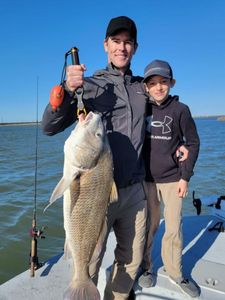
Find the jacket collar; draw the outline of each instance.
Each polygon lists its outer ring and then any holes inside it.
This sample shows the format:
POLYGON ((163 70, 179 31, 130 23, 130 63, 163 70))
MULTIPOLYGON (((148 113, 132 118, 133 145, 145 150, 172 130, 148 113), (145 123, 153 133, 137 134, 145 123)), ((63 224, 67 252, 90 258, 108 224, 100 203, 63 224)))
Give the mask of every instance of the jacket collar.
MULTIPOLYGON (((121 76, 121 74, 119 70, 111 63, 109 63, 106 68, 110 73, 114 75, 121 76)), ((131 76, 132 76, 132 71, 130 69, 130 63, 127 67, 127 71, 126 69, 124 76, 128 75, 131 76)))
POLYGON ((115 79, 112 80, 116 83, 126 82, 128 84, 132 82, 132 77, 133 79, 132 72, 129 67, 130 67, 130 64, 127 68, 127 70, 124 75, 123 77, 120 72, 113 64, 109 63, 105 69, 97 70, 94 74, 93 76, 96 77, 100 77, 104 76, 108 77, 109 76, 115 79))
POLYGON ((160 105, 158 105, 154 102, 156 101, 151 100, 151 97, 149 102, 153 105, 158 109, 163 109, 169 105, 172 101, 179 101, 179 96, 175 95, 173 96, 169 95, 167 99, 160 105))
MULTIPOLYGON (((94 76, 100 76, 106 74, 111 74, 111 75, 123 77, 118 69, 111 63, 109 63, 106 67, 105 69, 97 70, 98 71, 94 72, 94 76)), ((127 68, 127 71, 126 71, 124 76, 132 76, 132 71, 130 69, 130 64, 127 68)))

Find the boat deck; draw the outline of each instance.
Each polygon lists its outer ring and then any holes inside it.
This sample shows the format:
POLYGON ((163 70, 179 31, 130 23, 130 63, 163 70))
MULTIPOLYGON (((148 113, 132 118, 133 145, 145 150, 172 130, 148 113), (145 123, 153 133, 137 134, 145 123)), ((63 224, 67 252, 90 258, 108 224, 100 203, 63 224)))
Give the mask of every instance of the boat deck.
MULTIPOLYGON (((188 216, 183 218, 184 247, 183 252, 183 267, 185 276, 190 277, 201 287, 201 294, 199 299, 221 300, 225 298, 225 232, 209 231, 208 229, 214 225, 219 220, 214 216, 188 216)), ((63 299, 63 294, 70 281, 73 270, 71 259, 65 260, 63 253, 47 261, 40 269, 35 272, 35 278, 30 277, 29 270, 8 281, 0 286, 0 300, 10 300, 14 299, 33 300, 59 300, 63 299)), ((140 288, 136 283, 135 288, 137 300, 162 299, 172 300, 187 299, 191 298, 183 294, 178 287, 170 282, 163 268, 160 252, 162 235, 164 230, 164 222, 162 221, 159 229, 155 238, 155 243, 153 251, 154 267, 157 274, 157 281, 155 286, 151 288, 140 288)), ((108 276, 114 255, 115 238, 112 232, 108 238, 107 249, 100 272, 98 288, 102 297, 107 275, 108 276)))

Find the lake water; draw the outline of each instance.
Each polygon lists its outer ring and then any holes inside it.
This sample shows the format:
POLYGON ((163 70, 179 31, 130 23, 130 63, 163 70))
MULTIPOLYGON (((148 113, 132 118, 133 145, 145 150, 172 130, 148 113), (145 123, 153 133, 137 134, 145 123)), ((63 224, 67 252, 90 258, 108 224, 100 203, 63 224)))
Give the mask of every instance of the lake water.
MULTIPOLYGON (((34 203, 36 136, 36 126, 29 125, 27 126, 0 126, 0 238, 0 284, 29 268, 29 256, 31 239, 29 233, 32 226, 32 220, 34 203)), ((38 239, 38 253, 39 261, 43 261, 63 251, 64 239, 62 204, 62 200, 59 200, 43 214, 43 210, 46 205, 53 190, 62 175, 63 163, 63 148, 64 142, 72 130, 72 126, 64 132, 51 137, 44 136, 39 127, 38 136, 37 192, 37 227, 46 226, 45 232, 46 239, 38 239)), ((197 214, 192 204, 192 191, 195 190, 198 197, 215 194, 221 195, 225 193, 225 122, 220 122, 214 119, 198 119, 196 122, 201 141, 201 146, 199 158, 196 165, 195 174, 192 178, 189 187, 189 196, 184 200, 183 211, 184 215, 197 214)), ((209 208, 203 208, 202 214, 207 214, 210 212, 209 208)))

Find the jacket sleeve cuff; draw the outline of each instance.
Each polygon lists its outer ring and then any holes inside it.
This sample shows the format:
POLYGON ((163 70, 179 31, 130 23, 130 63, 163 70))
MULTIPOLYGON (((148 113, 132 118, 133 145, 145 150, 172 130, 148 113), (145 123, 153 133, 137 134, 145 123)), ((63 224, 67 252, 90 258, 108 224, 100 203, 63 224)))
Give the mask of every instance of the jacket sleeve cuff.
POLYGON ((69 89, 67 85, 65 80, 63 83, 63 87, 66 93, 72 98, 76 97, 75 96, 75 93, 69 90, 69 89))

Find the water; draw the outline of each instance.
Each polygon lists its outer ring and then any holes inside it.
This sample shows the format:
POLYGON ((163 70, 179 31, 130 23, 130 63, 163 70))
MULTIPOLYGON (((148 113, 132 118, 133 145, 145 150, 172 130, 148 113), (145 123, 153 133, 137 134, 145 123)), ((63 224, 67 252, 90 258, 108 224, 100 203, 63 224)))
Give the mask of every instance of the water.
MULTIPOLYGON (((30 239, 29 231, 32 226, 32 219, 34 204, 34 191, 35 163, 36 127, 31 125, 26 126, 0 126, 0 238, 0 284, 29 268, 29 258, 31 238, 30 239)), ((43 261, 63 251, 64 239, 62 204, 60 199, 43 214, 43 209, 47 204, 52 191, 62 175, 63 161, 63 148, 64 142, 70 133, 72 126, 64 132, 51 137, 44 136, 39 127, 38 136, 38 157, 37 180, 37 215, 38 227, 47 226, 44 232, 46 239, 38 239, 38 253, 39 261, 43 261)), ((199 158, 196 165, 194 177, 191 179, 188 198, 184 200, 183 210, 183 214, 188 215, 196 213, 192 203, 191 193, 194 188, 197 196, 216 194, 220 195, 225 194, 225 144, 224 140, 225 132, 225 122, 207 119, 196 120, 197 126, 201 141, 201 148, 199 158)), ((209 209, 204 208, 203 214, 210 213, 209 209)))

